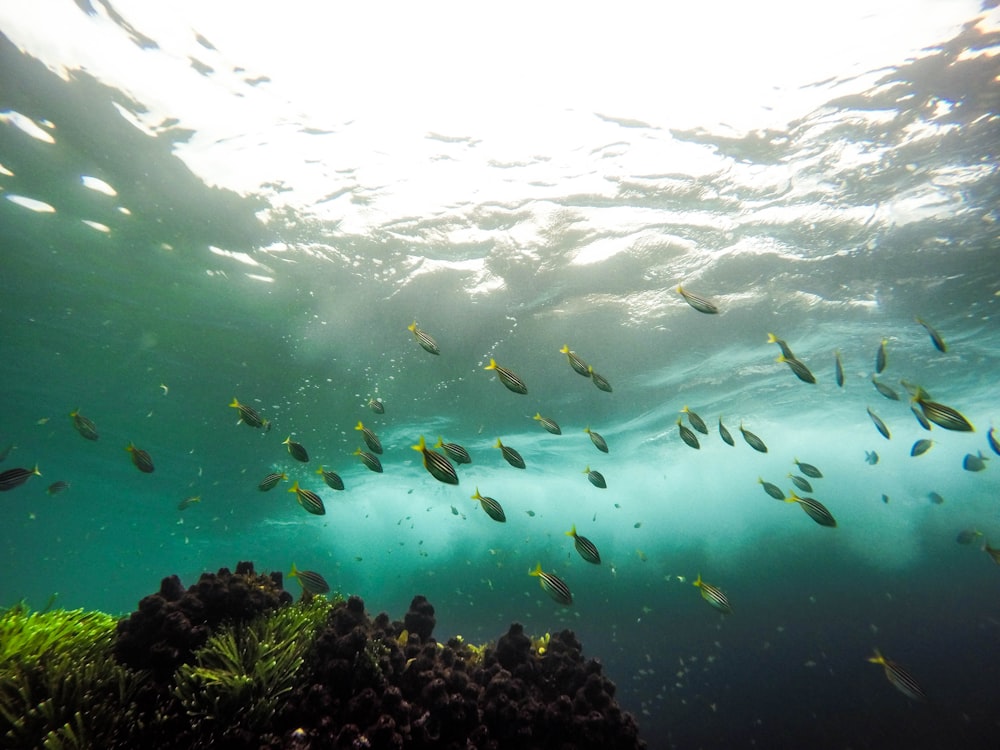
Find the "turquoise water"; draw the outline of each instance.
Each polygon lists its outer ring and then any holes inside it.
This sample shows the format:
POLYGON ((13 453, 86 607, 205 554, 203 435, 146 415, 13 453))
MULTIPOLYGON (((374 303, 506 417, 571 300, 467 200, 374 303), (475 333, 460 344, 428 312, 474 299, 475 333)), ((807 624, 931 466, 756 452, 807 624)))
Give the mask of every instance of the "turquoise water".
MULTIPOLYGON (((828 82, 826 103, 780 129, 667 128, 617 115, 575 113, 599 127, 580 164, 554 164, 542 153, 486 164, 486 189, 428 211, 391 213, 381 201, 394 187, 356 169, 335 169, 352 137, 349 123, 327 128, 306 119, 288 125, 325 159, 329 191, 308 210, 283 199, 295 178, 239 192, 197 174, 211 150, 180 122, 146 135, 121 116, 145 106, 83 69, 61 78, 7 36, 0 47, 2 298, 0 449, 13 444, 0 469, 39 466, 42 476, 0 496, 0 606, 25 600, 126 614, 169 573, 191 584, 201 572, 251 559, 258 570, 313 569, 375 611, 400 617, 415 593, 437 607, 437 636, 492 640, 518 620, 535 634, 570 627, 603 663, 651 747, 782 747, 989 746, 1000 712, 995 690, 999 570, 982 550, 984 539, 1000 541, 999 461, 986 442, 998 410, 1000 272, 996 31, 971 22, 935 47, 878 72, 856 92, 828 82), (822 468, 811 494, 834 513, 837 528, 822 528, 794 506, 767 497, 758 476, 788 491, 796 457, 822 468), (975 432, 924 431, 912 416, 900 379, 918 383, 974 423, 975 432), (435 481, 410 447, 422 436, 463 444, 473 456, 455 487, 435 481), (875 648, 908 667, 930 697, 926 706, 911 704, 866 659, 875 648), (359 419, 380 435, 385 473, 373 474, 357 461, 359 419), (682 443, 675 423, 684 405, 701 414, 711 429, 696 452, 682 443), (562 608, 526 573, 539 562, 569 585, 575 603, 562 608), (769 332, 786 340, 819 381, 805 385, 779 362, 769 332), (559 348, 567 344, 614 386, 608 394, 573 372, 559 348), (698 574, 727 593, 734 614, 717 614, 691 585, 698 574), (292 479, 322 495, 327 515, 309 516, 288 492, 292 479), (692 158, 640 169, 620 156, 659 148, 692 158), (883 337, 889 360, 880 380, 901 392, 900 402, 885 400, 869 383, 883 337), (565 533, 573 524, 600 548, 600 567, 582 561, 565 533), (527 396, 508 391, 486 367, 492 357, 524 378, 527 396), (234 396, 273 422, 269 432, 238 425, 234 396), (679 283, 718 304, 719 315, 696 313, 675 291, 679 283), (470 497, 476 489, 502 503, 508 522, 494 523, 470 497), (68 416, 76 407, 98 425, 99 441, 81 439, 68 416), (131 441, 152 455, 155 473, 137 472, 124 448, 131 441), (423 351, 406 327, 415 320, 440 344, 440 357, 423 351), (315 473, 320 464, 341 474, 347 490, 335 493, 315 473), (281 442, 289 436, 307 446, 310 462, 294 462, 281 442), (496 439, 524 455, 525 471, 504 463, 496 439), (939 353, 914 316, 933 324, 949 345, 939 353), (754 452, 736 431, 741 420, 770 450, 754 452), (290 479, 266 494, 256 486, 272 470, 290 479), (991 458, 981 473, 962 470, 965 453, 991 458), (583 430, 588 426, 606 437, 611 452, 599 453, 583 430), (927 436, 935 443, 927 455, 910 457, 910 445, 927 436), (720 415, 737 440, 731 448, 714 431, 720 415), (884 418, 892 439, 877 434, 865 407, 884 418), (549 435, 532 416, 554 417, 563 435, 549 435), (834 350, 841 351, 847 382, 834 383, 834 350), (587 483, 587 466, 606 476, 607 490, 587 483), (968 546, 955 543, 964 528, 984 533, 968 546), (51 497, 45 489, 59 479, 71 487, 51 497), (180 512, 178 502, 193 494, 202 500, 180 512)), ((405 181, 433 197, 435 163, 481 166, 477 133, 428 133, 405 181)), ((256 81, 218 94, 225 103, 265 84, 256 81)))

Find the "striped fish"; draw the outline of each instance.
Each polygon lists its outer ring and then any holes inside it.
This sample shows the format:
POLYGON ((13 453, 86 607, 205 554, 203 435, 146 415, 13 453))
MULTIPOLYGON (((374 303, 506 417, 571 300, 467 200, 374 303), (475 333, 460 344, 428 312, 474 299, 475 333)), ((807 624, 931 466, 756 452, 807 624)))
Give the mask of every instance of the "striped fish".
POLYGON ((809 384, 815 384, 816 380, 814 376, 806 365, 798 359, 785 357, 784 355, 780 355, 776 361, 788 364, 793 373, 802 381, 809 384))
POLYGON ((481 495, 477 487, 475 493, 471 498, 479 501, 482 508, 493 520, 502 523, 506 521, 506 517, 502 507, 495 499, 481 495))
POLYGON ((504 459, 512 466, 516 468, 525 469, 526 467, 524 460, 518 451, 502 444, 501 440, 498 437, 497 445, 494 447, 501 449, 504 459))
POLYGON ((527 388, 523 381, 514 373, 510 370, 500 366, 491 357, 490 364, 483 368, 486 370, 492 370, 496 371, 498 378, 502 383, 506 387, 513 392, 523 395, 527 393, 527 388))
POLYGON ((930 336, 934 346, 940 353, 947 353, 947 346, 941 336, 934 328, 919 317, 915 317, 915 322, 922 326, 930 336))
POLYGON ((588 425, 584 431, 589 435, 592 442, 597 449, 605 453, 609 452, 608 446, 603 436, 596 432, 591 430, 588 425))
POLYGON ((876 354, 875 365, 875 370, 876 374, 881 374, 885 368, 887 363, 887 357, 886 346, 889 340, 883 338, 880 343, 879 347, 876 354))
POLYGON ((421 452, 423 459, 423 467, 436 479, 444 483, 457 485, 459 481, 456 471, 448 459, 443 455, 427 448, 423 434, 421 436, 417 445, 412 446, 413 449, 421 452))
POLYGON ((61 493, 70 488, 70 483, 63 480, 57 480, 49 485, 46 490, 47 494, 53 496, 61 493))
POLYGON ((142 449, 137 448, 131 441, 125 450, 130 453, 132 462, 142 473, 152 473, 155 468, 149 453, 142 449))
POLYGON ((687 415, 689 422, 694 429, 703 434, 708 435, 708 429, 705 423, 699 415, 691 410, 685 405, 681 410, 681 412, 687 415))
POLYGON ((270 473, 258 484, 258 489, 265 492, 274 488, 280 481, 287 480, 288 476, 284 473, 270 473))
POLYGON ((727 597, 721 590, 714 586, 703 581, 699 572, 696 581, 692 584, 700 589, 702 597, 713 607, 724 614, 732 614, 732 608, 727 597))
POLYGON ((363 439, 370 450, 376 454, 382 454, 383 450, 382 446, 378 438, 372 430, 365 427, 360 420, 354 429, 362 432, 363 439))
POLYGON ((585 561, 597 565, 601 564, 600 554, 596 547, 588 538, 578 535, 575 524, 574 524, 569 532, 565 532, 567 536, 573 537, 576 550, 585 561))
POLYGON ((21 467, 9 469, 0 474, 0 491, 7 491, 22 485, 33 476, 42 476, 36 464, 32 469, 22 468, 21 467))
POLYGON ((760 438, 753 433, 744 428, 741 421, 739 428, 741 433, 748 445, 759 452, 764 453, 768 453, 768 448, 760 438))
POLYGON ((843 367, 839 350, 835 351, 835 380, 838 386, 843 388, 845 380, 843 367))
POLYGON ((435 340, 427 333, 418 327, 417 322, 415 321, 407 328, 413 333, 415 338, 421 347, 430 354, 439 355, 440 350, 435 340))
POLYGON ((725 426, 722 421, 720 415, 718 423, 718 427, 720 436, 724 442, 731 446, 734 446, 734 440, 729 430, 725 426))
POLYGON ((593 366, 588 366, 588 372, 594 384, 598 389, 609 393, 613 391, 612 387, 606 379, 594 371, 593 366))
POLYGON ((455 443, 445 443, 440 436, 438 441, 434 447, 443 449, 446 455, 452 460, 459 464, 467 464, 471 463, 471 457, 464 447, 455 443))
POLYGON ((564 345, 560 350, 560 352, 566 355, 573 370, 582 376, 586 377, 590 376, 588 365, 579 357, 574 352, 569 349, 568 345, 564 345))
POLYGON ((529 571, 529 575, 534 576, 539 578, 541 587, 557 602, 566 606, 572 604, 572 595, 567 585, 559 578, 553 574, 544 572, 539 562, 535 569, 529 571))
POLYGON ((871 381, 876 390, 884 397, 890 400, 899 400, 899 396, 895 390, 881 382, 878 381, 873 374, 871 381))
POLYGON ((793 462, 804 475, 813 478, 822 478, 823 476, 822 472, 815 466, 804 462, 800 462, 796 457, 793 462))
POLYGON ((886 678, 896 689, 912 700, 917 701, 926 701, 927 697, 924 691, 908 671, 898 664, 883 657, 879 650, 875 648, 873 656, 868 658, 869 662, 883 666, 886 678))
POLYGON ((325 515, 325 507, 321 498, 313 491, 299 487, 298 483, 296 480, 288 492, 297 494, 297 500, 302 507, 308 512, 315 515, 325 515))
POLYGON ((321 595, 330 592, 330 587, 325 579, 317 572, 306 570, 298 570, 294 562, 288 576, 298 580, 305 592, 314 595, 321 595))
POLYGON ((540 412, 537 412, 533 419, 539 421, 542 427, 549 433, 557 435, 561 435, 561 429, 557 423, 550 418, 541 416, 540 412))
POLYGON ((793 491, 789 497, 784 500, 790 503, 794 502, 799 504, 806 513, 819 525, 834 528, 837 526, 837 522, 829 511, 821 502, 809 497, 800 497, 793 491))
POLYGON ((282 443, 286 445, 289 453, 295 460, 302 462, 308 462, 309 458, 308 454, 304 446, 297 442, 291 440, 290 436, 282 443))
POLYGON ((229 406, 238 410, 239 416, 239 421, 253 428, 261 428, 266 426, 267 421, 262 419, 258 413, 251 407, 238 401, 234 396, 233 402, 229 406))
POLYGON ((758 483, 761 484, 764 490, 768 495, 777 500, 785 500, 785 495, 781 488, 774 484, 766 481, 759 477, 758 478, 758 483))
POLYGON ((917 402, 926 418, 932 422, 946 429, 956 431, 974 431, 974 427, 964 416, 954 409, 945 405, 917 397, 917 402))
POLYGON ((796 359, 792 351, 786 341, 778 338, 772 333, 768 333, 767 343, 777 344, 779 347, 783 356, 787 359, 796 359))
POLYGON ((911 447, 910 456, 913 457, 922 455, 928 451, 933 445, 933 441, 929 439, 921 439, 914 442, 913 446, 911 447))
POLYGON ((359 448, 354 451, 353 455, 357 455, 365 466, 371 471, 377 473, 383 473, 383 468, 378 457, 373 454, 363 451, 359 448))
POLYGON ((868 415, 878 431, 884 438, 891 439, 890 431, 882 419, 877 416, 870 407, 866 407, 868 415))
POLYGON ((324 470, 323 466, 320 466, 316 473, 321 475, 326 485, 332 489, 340 491, 344 490, 345 486, 341 477, 336 472, 324 470))
POLYGON ((685 426, 682 422, 681 418, 678 418, 676 423, 679 429, 680 436, 685 444, 694 449, 700 449, 700 444, 694 432, 685 426))
POLYGON ((790 472, 787 476, 791 479, 794 485, 799 489, 805 492, 811 492, 814 490, 808 480, 803 477, 794 474, 790 472))
POLYGON ((99 439, 98 431, 93 421, 79 413, 79 409, 75 409, 70 414, 72 421, 74 427, 81 436, 88 440, 95 441, 99 439))
POLYGON ((599 488, 607 488, 605 477, 600 472, 591 470, 589 466, 587 466, 584 471, 588 476, 590 483, 599 488))
POLYGON ((368 400, 368 406, 374 413, 379 414, 384 414, 385 411, 383 402, 380 399, 372 398, 368 400))
POLYGON ((717 314, 719 311, 716 305, 705 299, 699 296, 689 292, 679 285, 676 290, 692 308, 702 313, 709 314, 717 314))

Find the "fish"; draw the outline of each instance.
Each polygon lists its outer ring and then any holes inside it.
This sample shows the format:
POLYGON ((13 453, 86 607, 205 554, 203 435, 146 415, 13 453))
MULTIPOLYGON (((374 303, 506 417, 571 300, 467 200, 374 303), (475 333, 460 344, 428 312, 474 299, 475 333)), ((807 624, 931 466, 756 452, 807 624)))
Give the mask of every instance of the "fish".
POLYGON ((703 434, 708 435, 708 429, 705 423, 699 415, 689 409, 686 405, 681 409, 681 413, 687 414, 689 422, 694 429, 703 434))
POLYGON ((888 495, 883 493, 881 496, 881 499, 884 504, 889 504, 890 500, 888 495))
POLYGON ((456 443, 445 443, 440 436, 438 441, 434 447, 442 449, 449 458, 459 464, 466 464, 471 463, 471 457, 465 448, 456 443))
POLYGON ((777 344, 781 351, 782 356, 788 359, 797 359, 787 343, 787 342, 777 337, 772 333, 768 333, 767 343, 777 344))
POLYGON ((843 387, 845 382, 844 373, 840 352, 838 350, 834 352, 835 356, 835 381, 838 387, 843 387))
POLYGON ((931 424, 921 411, 917 409, 915 405, 911 403, 910 409, 916 419, 922 428, 928 431, 932 430, 931 424))
POLYGON ((956 542, 961 545, 968 545, 984 534, 980 530, 970 528, 960 531, 956 537, 956 542))
POLYGON ((535 511, 531 510, 526 510, 525 513, 530 517, 535 517, 536 514, 535 511))
POLYGON ((490 364, 483 368, 486 370, 492 370, 496 371, 498 378, 504 386, 512 392, 523 395, 528 393, 527 388, 523 381, 514 373, 510 370, 500 366, 491 357, 490 364))
POLYGON ((679 416, 676 423, 677 424, 681 438, 685 444, 694 449, 700 449, 700 444, 697 437, 694 432, 683 424, 681 419, 679 416))
POLYGON ((713 607, 724 614, 731 614, 733 610, 727 597, 720 589, 713 585, 703 581, 699 572, 696 581, 692 584, 700 589, 702 597, 713 607))
POLYGON ((585 377, 590 377, 589 367, 582 359, 569 349, 568 345, 564 345, 560 350, 560 352, 566 355, 570 365, 575 372, 585 377))
POLYGON ((872 374, 871 381, 876 390, 884 397, 890 400, 899 400, 899 396, 897 392, 886 384, 879 382, 872 374))
POLYGON ((991 427, 987 434, 987 440, 990 447, 995 454, 1000 455, 1000 443, 997 438, 995 434, 995 428, 991 426, 991 427))
POLYGON ((500 449, 505 460, 512 466, 516 468, 524 469, 526 468, 524 460, 518 451, 502 444, 501 440, 498 438, 496 447, 500 449))
POLYGON ((883 338, 880 343, 879 347, 876 354, 875 365, 875 374, 881 374, 885 368, 887 363, 887 355, 886 346, 889 339, 883 338))
POLYGON ((868 658, 869 662, 883 666, 886 678, 896 689, 912 700, 920 702, 926 701, 927 697, 923 689, 908 671, 898 664, 883 657, 879 650, 875 648, 873 656, 868 658))
POLYGON ((81 414, 78 409, 74 409, 69 415, 72 420, 73 426, 81 436, 88 440, 95 441, 99 440, 99 435, 96 426, 93 421, 81 414))
POLYGON ((455 469, 447 457, 442 454, 427 448, 423 434, 421 434, 418 445, 412 445, 412 449, 422 453, 424 467, 434 478, 443 483, 456 485, 460 482, 455 469))
POLYGON ((565 532, 566 535, 573 537, 576 550, 585 561, 594 564, 601 565, 601 560, 599 552, 594 544, 586 537, 579 535, 577 531, 574 523, 570 531, 565 532))
POLYGON ((130 453, 132 462, 142 473, 152 473, 155 469, 154 465, 149 453, 143 449, 137 448, 131 441, 125 450, 130 453))
POLYGON ((315 515, 323 515, 326 513, 324 503, 318 494, 310 490, 306 489, 300 487, 296 480, 287 492, 296 494, 298 503, 308 512, 315 515))
POLYGON ((262 428, 269 429, 269 421, 262 419, 258 412, 251 407, 238 401, 234 396, 233 402, 229 406, 238 410, 239 416, 238 423, 241 422, 252 428, 262 428))
POLYGON ((1000 565, 1000 549, 995 548, 991 547, 988 541, 984 539, 984 543, 982 548, 984 552, 986 552, 996 564, 1000 565))
POLYGON ((919 439, 913 443, 910 452, 910 456, 913 457, 922 455, 928 451, 933 445, 933 441, 928 439, 919 439))
POLYGON ((312 595, 322 595, 330 592, 330 587, 322 575, 316 572, 307 570, 298 570, 293 562, 291 570, 288 574, 290 578, 296 578, 304 590, 312 595))
POLYGON ((868 415, 878 431, 884 438, 891 439, 891 435, 888 428, 881 418, 880 419, 870 407, 866 407, 868 415))
POLYGON ((758 483, 761 484, 764 490, 768 495, 777 500, 785 500, 785 495, 781 488, 774 484, 766 481, 759 477, 758 478, 758 483))
POLYGON ((304 446, 297 442, 291 440, 290 436, 283 442, 287 447, 288 453, 296 460, 302 462, 308 462, 309 458, 308 454, 304 446))
POLYGON ((865 459, 868 464, 873 465, 877 464, 879 461, 879 454, 875 451, 865 451, 865 459))
POLYGON ((717 314, 719 311, 717 306, 711 302, 699 296, 689 292, 679 285, 676 290, 690 306, 701 313, 710 314, 717 314))
POLYGON ((341 491, 345 489, 345 486, 341 477, 336 472, 325 470, 322 465, 317 469, 316 473, 322 476, 323 479, 327 486, 334 490, 341 491))
POLYGON ((829 511, 823 504, 811 497, 800 497, 793 491, 785 501, 791 503, 798 503, 807 514, 819 525, 833 528, 837 526, 837 522, 829 511))
POLYGON ((597 449, 605 453, 609 452, 608 446, 604 438, 597 432, 591 430, 588 425, 584 431, 589 435, 592 442, 597 449))
POLYGON ((812 492, 813 488, 806 478, 790 473, 787 476, 791 479, 794 485, 799 489, 805 492, 812 492))
POLYGON ((934 491, 930 491, 927 496, 930 501, 937 505, 941 505, 945 502, 944 498, 938 493, 934 491))
POLYGON ((357 455, 365 466, 371 471, 377 473, 383 473, 383 468, 378 457, 371 453, 363 451, 359 447, 354 451, 353 455, 357 455))
POLYGON ((571 593, 565 582, 554 574, 543 571, 539 562, 534 570, 529 570, 529 575, 534 576, 539 578, 541 587, 557 602, 565 606, 572 604, 573 598, 571 593))
POLYGON ((592 470, 587 466, 583 472, 588 475, 588 479, 593 486, 600 488, 606 488, 607 486, 605 478, 600 472, 592 470))
POLYGON ((784 355, 780 355, 776 361, 786 363, 798 379, 808 384, 815 384, 816 380, 814 375, 804 363, 797 359, 785 357, 784 355))
POLYGON ((928 333, 934 346, 940 353, 947 353, 947 346, 940 334, 929 324, 919 317, 915 317, 915 322, 922 326, 928 333))
POLYGON ((477 487, 475 493, 471 498, 479 501, 482 508, 492 520, 502 523, 506 522, 506 517, 502 507, 495 499, 481 495, 477 487))
POLYGON ((561 430, 558 424, 550 418, 541 416, 540 412, 537 412, 533 419, 538 421, 547 432, 557 435, 561 435, 561 430))
POLYGON ((177 508, 180 511, 182 511, 194 504, 200 503, 202 499, 200 495, 193 495, 195 496, 190 496, 183 499, 178 503, 177 508))
POLYGON ((793 458, 793 462, 802 473, 808 477, 813 478, 824 478, 822 473, 816 466, 804 462, 800 462, 797 458, 793 458))
POLYGON ((415 320, 408 328, 413 334, 420 346, 429 353, 435 355, 440 355, 440 350, 437 343, 431 335, 419 328, 415 320))
POLYGON ((606 379, 594 371, 593 366, 588 366, 588 371, 594 385, 600 390, 607 392, 612 392, 612 387, 606 379))
POLYGON ((372 430, 365 427, 360 420, 355 427, 355 430, 360 431, 365 442, 368 447, 373 453, 381 455, 384 452, 382 446, 378 438, 372 430))
POLYGON ((967 454, 964 456, 962 465, 965 470, 972 472, 978 472, 983 470, 986 468, 985 461, 990 460, 983 457, 981 450, 977 455, 967 454))
POLYGON ((928 420, 946 429, 956 431, 974 431, 972 424, 958 411, 942 404, 917 397, 915 400, 920 407, 923 414, 928 420))
POLYGON ((744 428, 742 422, 739 424, 739 429, 745 440, 748 445, 759 452, 764 453, 768 453, 768 448, 758 436, 744 428))
POLYGON ((270 473, 258 484, 258 489, 265 492, 272 489, 281 481, 287 480, 287 474, 283 473, 270 473))
POLYGON ((10 453, 16 446, 12 443, 10 443, 2 450, 0 450, 0 462, 4 462, 10 453))
POLYGON ((47 494, 53 496, 69 489, 70 483, 63 480, 57 480, 49 485, 46 490, 47 494))
POLYGON ((729 430, 724 425, 720 415, 718 422, 718 427, 720 436, 724 442, 731 446, 735 446, 734 440, 729 430))
POLYGON ((453 515, 458 516, 460 515, 460 511, 453 505, 450 506, 453 515))
POLYGON ((379 399, 374 398, 370 398, 367 405, 374 413, 379 414, 384 414, 385 412, 384 403, 379 399))
POLYGON ((917 401, 921 399, 930 400, 931 396, 928 391, 918 384, 912 383, 902 378, 899 382, 907 391, 913 401, 917 401))

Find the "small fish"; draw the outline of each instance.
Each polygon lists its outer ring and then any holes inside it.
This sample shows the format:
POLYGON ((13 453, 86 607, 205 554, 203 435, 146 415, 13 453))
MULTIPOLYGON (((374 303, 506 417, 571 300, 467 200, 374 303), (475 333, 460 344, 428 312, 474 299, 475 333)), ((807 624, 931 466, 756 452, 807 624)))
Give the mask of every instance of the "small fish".
POLYGON ((506 517, 502 507, 495 499, 481 495, 477 487, 475 493, 471 498, 479 501, 482 508, 492 520, 502 523, 506 522, 506 517))
POLYGON ((599 552, 596 547, 588 538, 578 535, 575 524, 574 524, 569 532, 565 532, 567 536, 573 537, 576 550, 585 561, 597 565, 601 564, 601 560, 599 552))
POLYGON ((888 495, 883 493, 881 496, 881 499, 884 504, 889 504, 890 500, 888 495))
POLYGON ((341 491, 345 489, 345 486, 341 477, 336 472, 324 470, 322 464, 316 472, 316 473, 322 476, 323 479, 327 486, 334 490, 341 491))
POLYGON ((374 413, 379 414, 384 414, 385 411, 384 404, 381 399, 370 398, 367 405, 374 413))
POLYGON ((588 366, 588 372, 595 386, 600 390, 607 392, 612 392, 612 388, 609 382, 603 377, 594 371, 593 366, 588 366))
POLYGON ((914 404, 911 404, 910 409, 916 419, 922 428, 928 431, 932 429, 931 425, 927 418, 923 414, 914 404))
POLYGON ((498 438, 496 447, 500 449, 505 460, 512 466, 516 468, 524 469, 526 468, 524 460, 518 451, 502 444, 501 440, 498 438))
POLYGON ((879 454, 875 451, 865 451, 865 459, 868 464, 873 465, 877 464, 879 461, 879 454))
POLYGON ((785 500, 785 495, 781 488, 774 484, 766 481, 759 477, 758 478, 758 483, 761 484, 764 490, 768 495, 777 500, 785 500))
POLYGON ((798 379, 808 384, 815 384, 816 380, 814 376, 806 365, 798 359, 785 357, 784 355, 780 355, 776 361, 786 363, 798 379))
POLYGON ((768 448, 758 436, 744 428, 741 421, 739 428, 740 431, 748 445, 759 452, 764 453, 768 453, 768 448))
POLYGON ((372 430, 365 427, 360 420, 355 427, 355 430, 362 432, 362 436, 367 446, 373 453, 381 455, 384 452, 382 446, 378 438, 372 430))
POLYGON ((932 422, 946 429, 956 431, 974 431, 974 427, 964 416, 954 409, 939 403, 920 398, 915 398, 926 418, 932 422))
POLYGON ((3 462, 7 458, 9 454, 15 447, 15 445, 11 443, 6 446, 0 453, 0 462, 3 462))
POLYGON ((796 359, 792 351, 786 341, 778 338, 772 333, 768 333, 768 337, 767 342, 770 343, 777 344, 781 351, 782 356, 788 359, 796 359))
POLYGON ((424 467, 434 478, 443 483, 456 485, 460 482, 456 472, 450 461, 442 454, 427 448, 423 434, 421 435, 418 444, 410 447, 422 453, 424 467))
POLYGON ((81 436, 88 440, 95 441, 99 440, 99 435, 96 426, 92 420, 80 414, 79 409, 74 409, 69 415, 72 420, 73 426, 81 436))
POLYGON ((880 343, 879 347, 876 354, 875 365, 875 374, 881 374, 885 368, 887 363, 887 355, 886 346, 888 342, 887 338, 883 338, 880 343))
POLYGON ((962 465, 965 470, 972 472, 978 472, 983 470, 986 468, 985 461, 990 460, 983 457, 981 450, 977 455, 967 454, 964 456, 962 465))
POLYGON ((718 423, 718 427, 720 436, 724 442, 731 446, 735 446, 734 440, 730 432, 724 425, 720 415, 718 423))
POLYGON ((807 497, 800 497, 793 491, 790 496, 784 501, 790 503, 794 502, 799 504, 806 513, 819 525, 832 528, 837 526, 837 522, 827 508, 821 503, 813 498, 807 497))
POLYGON ((839 350, 835 351, 835 381, 838 387, 843 387, 845 380, 843 367, 839 350))
POLYGON ((807 463, 801 462, 796 458, 792 461, 802 473, 808 477, 818 479, 823 477, 822 472, 815 466, 807 463))
POLYGON ((933 446, 933 441, 929 439, 920 439, 915 441, 911 448, 910 455, 912 457, 923 455, 925 453, 933 446))
POLYGON ((963 529, 956 537, 956 542, 961 545, 968 545, 984 534, 976 529, 963 529))
POLYGON ((583 472, 588 475, 588 479, 593 486, 600 488, 607 488, 605 477, 600 472, 591 470, 588 465, 583 472))
POLYGON ((915 317, 915 322, 924 327, 929 335, 934 346, 940 353, 947 353, 947 346, 938 332, 931 326, 919 317, 915 317))
POLYGON ((582 376, 586 377, 590 377, 589 366, 579 357, 575 353, 569 349, 568 345, 564 345, 560 350, 560 352, 566 355, 573 370, 582 376))
POLYGON ((287 474, 283 473, 270 473, 259 483, 258 488, 261 491, 265 492, 271 490, 280 482, 288 479, 287 474))
POLYGON ((512 392, 523 395, 528 393, 527 388, 523 381, 514 373, 510 370, 500 366, 491 357, 490 364, 483 368, 486 370, 492 370, 496 371, 498 378, 504 386, 512 392))
POLYGON ((991 426, 990 430, 988 431, 987 436, 988 443, 990 447, 995 454, 1000 455, 1000 443, 997 438, 995 434, 995 428, 991 426))
POLYGON ((131 441, 125 450, 130 453, 132 462, 142 473, 152 473, 155 468, 149 453, 143 449, 137 448, 131 441))
POLYGON ((70 488, 70 482, 59 480, 52 483, 47 487, 46 492, 51 496, 58 494, 70 488))
POLYGON ((644 563, 648 561, 648 556, 642 549, 636 548, 636 555, 640 561, 644 563))
POLYGON ((805 492, 811 492, 814 490, 808 480, 803 477, 789 473, 788 476, 797 488, 805 492))
POLYGON ((319 495, 312 491, 300 487, 296 480, 287 492, 296 494, 298 503, 308 512, 315 515, 325 515, 325 505, 319 495))
POLYGON ((438 441, 434 447, 442 449, 449 458, 459 464, 467 464, 471 463, 471 457, 465 448, 456 443, 445 443, 440 436, 438 441))
POLYGON ((866 407, 868 415, 878 431, 884 438, 891 439, 891 435, 888 428, 881 418, 880 419, 870 407, 866 407))
POLYGON ((679 416, 676 423, 677 424, 681 438, 685 444, 694 449, 700 449, 700 444, 697 437, 694 432, 683 424, 681 419, 679 416))
POLYGON ((363 451, 359 448, 354 451, 353 455, 357 455, 365 466, 371 471, 377 473, 383 473, 383 468, 378 457, 371 453, 363 451))
POLYGON ((190 496, 185 498, 178 503, 177 508, 180 511, 182 511, 196 503, 200 503, 202 498, 199 494, 194 496, 190 496))
POLYGON ((570 591, 565 582, 553 574, 544 572, 539 562, 534 570, 529 570, 529 575, 534 576, 539 578, 541 587, 557 602, 565 606, 572 604, 573 599, 570 591))
POLYGON ((535 517, 536 514, 535 511, 531 510, 526 510, 525 513, 530 517, 535 517))
POLYGON ((687 291, 683 287, 679 285, 676 290, 692 308, 702 313, 709 314, 717 314, 719 311, 716 305, 709 301, 701 297, 687 291))
POLYGON ((330 591, 330 587, 325 579, 317 572, 305 570, 298 570, 293 562, 291 570, 288 575, 292 578, 297 578, 304 591, 315 596, 325 594, 330 591))
POLYGON ((589 435, 592 442, 597 449, 605 453, 609 452, 608 446, 604 438, 598 433, 591 430, 588 425, 584 431, 589 435))
POLYGON ((924 691, 908 671, 898 664, 883 657, 879 650, 875 648, 873 656, 868 658, 869 662, 883 666, 886 678, 896 689, 912 700, 920 702, 926 701, 927 697, 924 691))
POLYGON ((986 552, 996 564, 1000 565, 1000 549, 994 548, 990 546, 988 540, 984 539, 984 543, 982 548, 984 552, 986 552))
POLYGON ((238 401, 234 396, 233 402, 229 406, 238 410, 239 416, 238 423, 241 422, 252 428, 269 428, 269 421, 263 420, 258 413, 251 407, 238 401))
POLYGON ((700 589, 702 597, 713 607, 724 614, 732 614, 732 608, 727 597, 721 590, 714 586, 703 581, 699 572, 696 581, 692 584, 700 589))
POLYGON ((640 521, 634 523, 633 528, 637 529, 642 527, 642 522, 640 521))
POLYGON ((418 327, 417 323, 415 320, 408 328, 413 334, 420 346, 426 351, 431 354, 436 355, 440 355, 440 350, 435 340, 427 333, 418 327))
POLYGON ((933 503, 937 505, 941 505, 945 502, 944 498, 938 493, 934 491, 930 491, 927 496, 929 500, 933 503))
POLYGON ((899 400, 899 395, 894 389, 878 381, 873 374, 871 381, 876 390, 884 397, 890 400, 899 400))
POLYGON ((308 454, 304 446, 297 442, 291 440, 290 436, 283 442, 287 447, 288 453, 296 460, 302 462, 308 462, 309 458, 308 454))
POLYGON ((547 432, 557 435, 561 435, 561 430, 558 424, 553 420, 547 417, 544 417, 537 411, 533 419, 538 421, 547 432))
POLYGON ((682 408, 681 413, 687 414, 690 425, 699 432, 706 435, 708 434, 708 429, 705 423, 699 415, 691 410, 686 405, 682 408))

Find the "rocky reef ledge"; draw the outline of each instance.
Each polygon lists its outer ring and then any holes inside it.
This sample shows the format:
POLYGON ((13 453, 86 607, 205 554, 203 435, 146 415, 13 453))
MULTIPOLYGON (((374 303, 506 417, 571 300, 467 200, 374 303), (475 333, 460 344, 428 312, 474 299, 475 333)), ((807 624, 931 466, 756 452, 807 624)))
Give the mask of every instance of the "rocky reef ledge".
POLYGON ((32 613, 19 606, 0 612, 0 746, 62 748, 294 748, 298 750, 388 748, 567 750, 645 748, 633 716, 621 710, 614 699, 615 685, 603 675, 600 662, 582 657, 582 646, 571 630, 531 637, 516 622, 495 643, 469 644, 456 636, 443 643, 434 639, 435 610, 423 596, 416 596, 400 622, 383 613, 370 618, 360 597, 306 597, 297 602, 283 588, 281 574, 257 575, 252 563, 240 562, 234 572, 224 568, 185 589, 176 575, 163 579, 159 592, 145 597, 131 615, 122 619, 85 611, 32 613))

